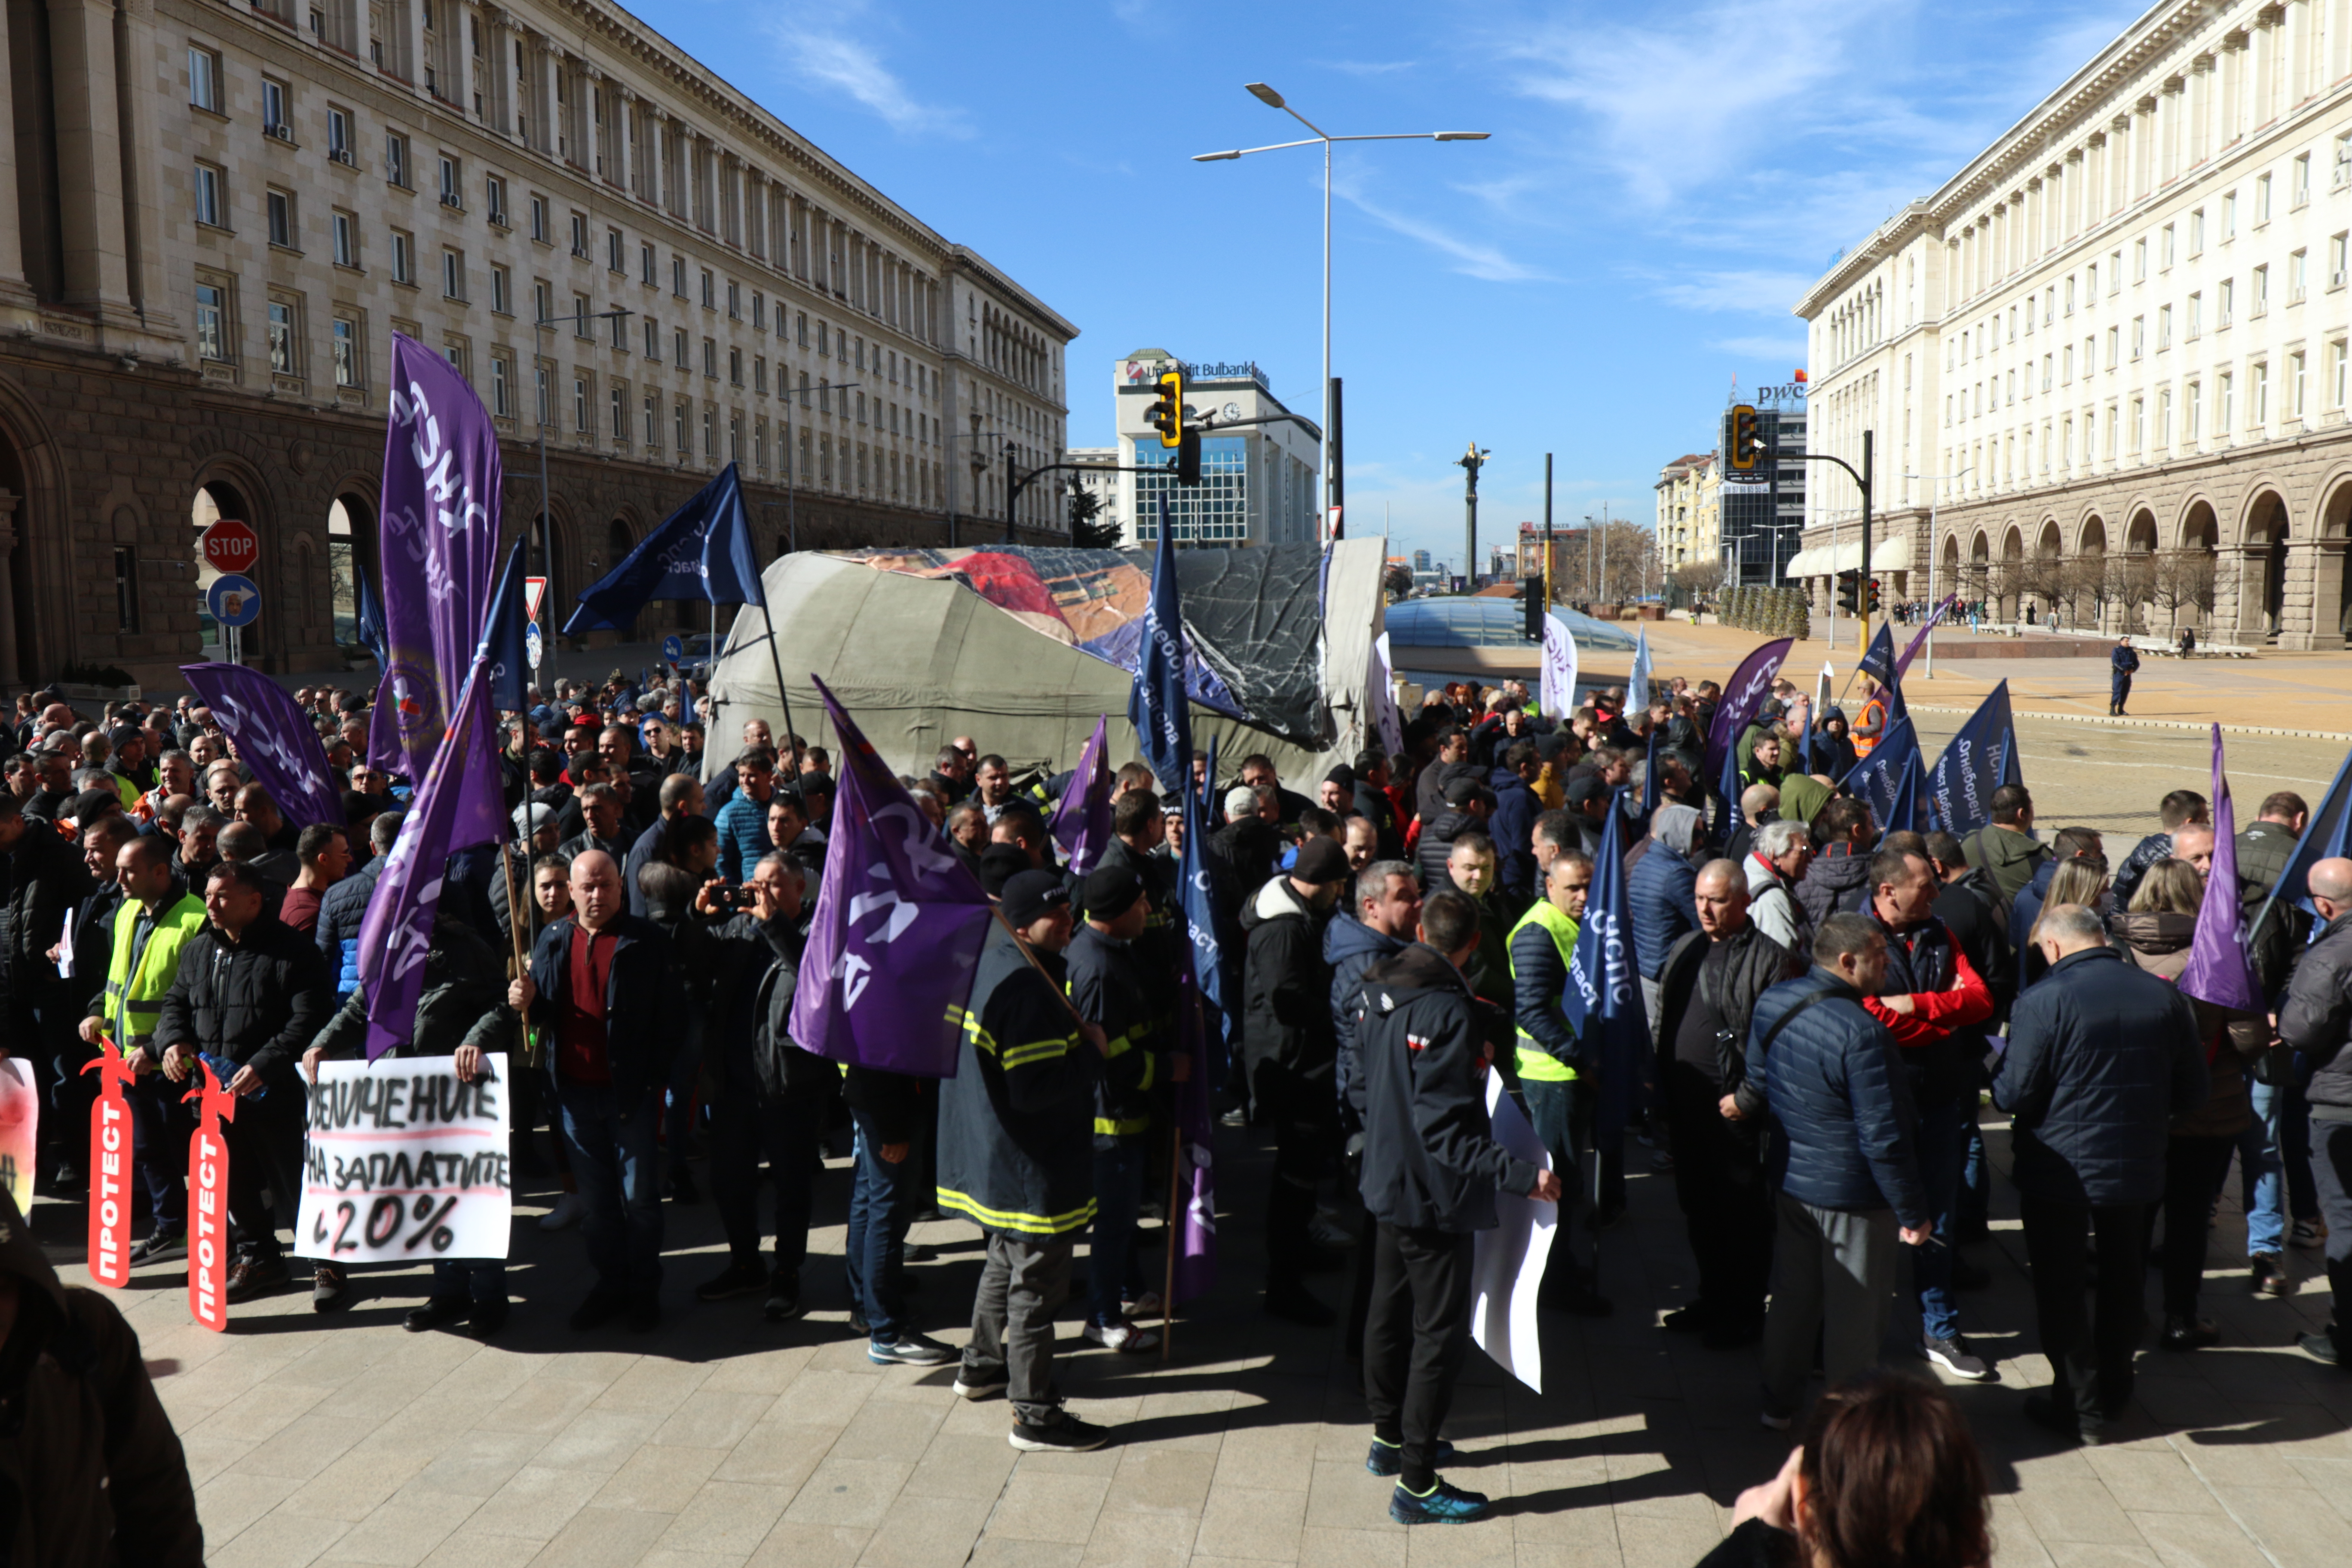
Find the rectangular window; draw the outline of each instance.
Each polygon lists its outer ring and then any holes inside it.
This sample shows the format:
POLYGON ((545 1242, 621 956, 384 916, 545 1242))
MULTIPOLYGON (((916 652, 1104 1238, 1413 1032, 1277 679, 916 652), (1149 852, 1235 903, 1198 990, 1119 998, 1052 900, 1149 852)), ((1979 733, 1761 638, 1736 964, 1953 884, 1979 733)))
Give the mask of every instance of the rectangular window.
POLYGON ((2234 298, 2234 279, 2224 279, 2220 281, 2217 295, 2217 329, 2226 329, 2232 323, 2234 298))
POLYGON ((2176 225, 2167 224, 2161 229, 2159 238, 2159 268, 2168 269, 2174 263, 2174 251, 2176 225))
POLYGON ((268 331, 269 362, 272 373, 290 376, 298 374, 294 341, 293 306, 288 302, 273 300, 268 303, 268 331))
POLYGON ((715 340, 707 337, 702 340, 702 373, 709 378, 715 379, 719 376, 715 340))
POLYGON ((2201 294, 2192 293, 2188 297, 2186 314, 2186 339, 2190 342, 2198 341, 2201 331, 2201 294))
POLYGON ((575 429, 578 434, 587 435, 592 433, 588 384, 584 378, 575 376, 573 383, 575 411, 575 429))
POLYGON ((727 284, 727 311, 730 320, 740 320, 740 285, 734 279, 730 279, 727 284))
POLYGON ((700 273, 701 293, 701 305, 707 309, 716 309, 714 275, 710 269, 703 268, 700 273))
POLYGON ((467 298, 465 284, 465 270, 463 252, 446 247, 443 252, 443 286, 445 298, 452 300, 464 301, 467 298))
POLYGON ((687 264, 682 255, 672 253, 672 292, 677 298, 683 300, 688 298, 687 280, 687 264))
POLYGON ((2330 392, 2330 406, 2341 410, 2346 406, 2347 385, 2347 360, 2352 360, 2352 354, 2347 354, 2347 345, 2344 340, 2337 340, 2329 345, 2331 387, 2330 392))
POLYGON ((654 394, 646 394, 642 405, 643 436, 644 445, 650 450, 658 447, 657 400, 654 394))
POLYGON ((571 254, 576 258, 586 258, 590 254, 588 240, 588 223, 585 214, 575 212, 570 217, 571 237, 571 254))
POLYGON ((2341 232, 2330 237, 2328 251, 2328 273, 2327 287, 2331 289, 2342 288, 2347 285, 2347 249, 2352 247, 2352 235, 2341 232))
POLYGON ((508 223, 506 205, 506 186, 503 178, 493 175, 485 178, 486 214, 488 223, 504 228, 508 223))
POLYGON ((2147 239, 2143 237, 2136 241, 2134 247, 2134 282, 2144 282, 2147 277, 2148 247, 2147 239))
POLYGON ((440 154, 438 161, 440 202, 443 206, 454 209, 462 209, 462 178, 459 162, 449 154, 440 154))
POLYGON ((2219 239, 2225 243, 2234 239, 2237 214, 2237 195, 2233 192, 2223 196, 2220 224, 2219 239))
POLYGON ((648 316, 643 322, 644 354, 657 364, 660 360, 660 346, 658 323, 648 316))
POLYGON ((331 216, 331 224, 334 264, 341 267, 355 268, 358 265, 357 217, 352 214, 336 210, 331 216))
POLYGON ((625 315, 615 311, 607 314, 611 347, 617 352, 626 353, 625 315))
POLYGON ((2191 259, 2200 255, 2204 247, 2205 227, 2205 214, 2202 208, 2194 210, 2190 216, 2188 247, 2188 253, 2191 259))
POLYGON ((681 328, 673 330, 673 358, 675 368, 688 369, 689 341, 688 332, 681 328))
POLYGON ((757 394, 763 395, 767 393, 767 367, 764 356, 753 356, 753 376, 754 389, 757 394))
POLYGON ((755 331, 766 331, 763 294, 755 290, 751 296, 751 315, 752 324, 755 331))
POLYGON ((511 281, 509 268, 501 265, 494 265, 490 269, 491 291, 491 307, 494 312, 503 315, 512 314, 511 281))
POLYGON ((358 330, 356 321, 347 317, 336 317, 331 323, 333 373, 336 385, 353 388, 359 384, 357 366, 358 330))
POLYGON ((530 236, 534 241, 546 242, 550 239, 548 204, 543 196, 534 194, 530 198, 530 236))
POLYGON ((199 162, 194 168, 194 213, 196 223, 209 226, 223 227, 222 216, 225 205, 223 195, 225 177, 219 169, 199 162))
POLYGON ((673 408, 674 443, 675 450, 683 457, 688 450, 688 407, 684 403, 678 403, 673 408))
POLYGON ((2269 267, 2265 265, 2253 268, 2250 293, 2250 315, 2257 317, 2266 313, 2269 291, 2269 267))
POLYGON ((2290 254, 2288 260, 2288 303, 2302 303, 2307 292, 2307 250, 2298 249, 2290 254))
POLYGON ((393 280, 396 283, 411 285, 415 283, 413 255, 413 239, 406 234, 394 229, 391 234, 391 267, 393 280))
POLYGON ((2258 176, 2255 184, 2255 192, 2253 222, 2257 227, 2268 223, 2271 216, 2272 196, 2272 176, 2267 173, 2258 176))
POLYGON ((2144 337, 2145 317, 2136 317, 2131 321, 2130 357, 2135 360, 2140 359, 2144 352, 2144 337))
POLYGON ((2201 437, 2201 383, 2192 382, 2187 385, 2185 399, 2185 431, 2184 447, 2192 449, 2201 437))
POLYGON ((339 107, 330 105, 327 112, 328 154, 331 161, 348 166, 355 164, 354 145, 352 119, 348 111, 339 107))
POLYGON ((2064 313, 2071 316, 2074 311, 2075 301, 2075 279, 2071 274, 2064 279, 2064 313))
POLYGON ((271 137, 290 142, 293 138, 289 103, 289 92, 285 83, 265 77, 262 83, 262 114, 264 133, 271 137))
POLYGON ((626 394, 625 389, 616 386, 611 389, 609 395, 609 410, 610 425, 615 443, 624 444, 627 443, 629 425, 626 416, 626 394))
POLYGON ((2258 429, 2266 426, 2268 421, 2269 373, 2267 363, 2257 363, 2252 369, 2252 395, 2250 411, 2252 426, 2258 429))
POLYGON ((716 422, 715 410, 707 405, 703 410, 702 423, 703 454, 707 459, 716 459, 716 422))
POLYGON ((625 275, 625 240, 620 229, 608 229, 607 239, 607 269, 612 272, 625 275))
POLYGON ((398 187, 409 188, 408 138, 395 132, 387 132, 385 141, 385 176, 387 183, 398 187))
POLYGON ((120 546, 113 549, 115 598, 119 632, 131 633, 139 630, 139 599, 136 578, 136 546, 120 546))
MULTIPOLYGON (((656 247, 650 244, 640 244, 640 266, 641 280, 645 285, 653 286, 657 285, 657 263, 656 247)), ((653 444, 649 437, 647 445, 653 444)))
POLYGON ((220 111, 221 70, 218 55, 210 50, 191 46, 188 51, 189 101, 192 106, 216 113, 220 111))
POLYGON ((2334 140, 2331 186, 2340 186, 2352 182, 2352 132, 2337 135, 2334 140))
POLYGON ((536 326, 551 325, 555 319, 552 312, 552 297, 551 286, 545 279, 534 281, 534 318, 536 326))
POLYGON ((2311 157, 2307 153, 2297 156, 2292 161, 2290 199, 2292 207, 2300 207, 2307 204, 2310 198, 2311 157))
POLYGON ((2289 385, 2287 389, 2289 417, 2301 421, 2305 416, 2305 354, 2300 351, 2289 355, 2288 363, 2289 385))
MULTIPOLYGON (((2111 326, 2106 331, 2105 363, 2106 369, 2113 370, 2119 364, 2120 331, 2118 327, 2111 326)), ((2089 356, 2086 352, 2086 369, 2089 356)))
POLYGON ((197 348, 200 357, 206 360, 224 361, 229 358, 226 318, 226 292, 220 286, 199 281, 195 289, 195 322, 197 348))
POLYGON ((808 319, 804 311, 796 313, 796 335, 798 346, 805 350, 809 345, 808 319))
POLYGON ((2131 434, 2129 439, 2129 453, 2137 457, 2142 450, 2144 429, 2144 403, 2142 399, 2135 398, 2130 402, 2131 416, 2131 434))
POLYGON ((572 303, 572 322, 575 338, 587 339, 592 335, 590 321, 590 305, 586 296, 575 294, 572 303))
POLYGON ((2158 308, 2157 348, 2159 353, 2168 350, 2170 344, 2172 323, 2172 306, 2167 305, 2158 308))
POLYGON ((494 416, 503 418, 511 416, 511 385, 512 373, 510 362, 503 356, 493 356, 491 363, 492 398, 491 406, 494 416))
POLYGON ((268 240, 272 246, 291 248, 294 240, 293 197, 290 193, 271 189, 267 192, 266 202, 268 240))
POLYGON ((551 423, 551 408, 549 372, 545 365, 535 365, 534 372, 537 426, 543 428, 551 423))
POLYGON ((2225 373, 2219 376, 2217 419, 2217 434, 2225 438, 2233 431, 2235 416, 2234 401, 2234 376, 2225 373))

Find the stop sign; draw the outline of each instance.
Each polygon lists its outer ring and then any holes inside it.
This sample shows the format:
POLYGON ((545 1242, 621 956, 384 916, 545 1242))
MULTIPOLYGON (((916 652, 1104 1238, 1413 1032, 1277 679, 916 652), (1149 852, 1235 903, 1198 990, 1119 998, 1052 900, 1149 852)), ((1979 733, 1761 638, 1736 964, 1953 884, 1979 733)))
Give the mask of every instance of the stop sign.
POLYGON ((200 538, 200 548, 205 561, 216 571, 223 573, 248 573, 257 564, 258 546, 257 537, 248 525, 239 521, 222 519, 206 529, 200 538))

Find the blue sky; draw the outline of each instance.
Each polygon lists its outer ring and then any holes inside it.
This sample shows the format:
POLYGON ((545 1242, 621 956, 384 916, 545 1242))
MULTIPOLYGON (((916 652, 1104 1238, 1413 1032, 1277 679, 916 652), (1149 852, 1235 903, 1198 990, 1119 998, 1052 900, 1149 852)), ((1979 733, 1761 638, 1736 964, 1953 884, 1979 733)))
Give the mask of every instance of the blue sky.
POLYGON ((639 15, 950 238, 973 246, 1083 330, 1069 352, 1072 444, 1109 443, 1113 361, 1145 344, 1199 360, 1257 360, 1285 401, 1312 415, 1319 370, 1320 159, 1314 148, 1197 165, 1192 153, 1290 140, 1304 131, 1242 89, 1265 79, 1330 133, 1488 130, 1485 143, 1389 142, 1339 150, 1334 211, 1334 371, 1346 380, 1349 531, 1388 529, 1398 548, 1460 556, 1462 450, 1472 438, 1494 452, 1481 482, 1481 549, 1541 515, 1543 453, 1555 453, 1555 521, 1601 510, 1647 521, 1658 467, 1707 445, 1728 387, 1787 381, 1805 340, 1789 307, 1831 258, 1904 203, 1928 193, 2125 28, 2143 6, 2114 0, 2000 0, 1933 9, 1903 0, 1782 0, 1771 5, 1401 4, 1223 6, 1101 0, 970 7, 639 1, 639 15))

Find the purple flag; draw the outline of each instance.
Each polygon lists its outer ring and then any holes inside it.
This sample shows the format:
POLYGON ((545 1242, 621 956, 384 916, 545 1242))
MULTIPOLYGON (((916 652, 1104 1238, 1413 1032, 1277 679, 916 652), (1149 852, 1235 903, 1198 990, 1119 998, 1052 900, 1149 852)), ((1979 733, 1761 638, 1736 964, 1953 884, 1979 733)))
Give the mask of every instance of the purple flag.
POLYGON ((298 828, 319 824, 344 826, 346 820, 320 737, 285 689, 264 674, 233 664, 205 662, 180 667, 194 693, 209 708, 285 819, 298 828))
POLYGON ((1700 776, 1713 778, 1721 772, 1723 760, 1769 696, 1777 673, 1792 645, 1792 639, 1784 638, 1762 645, 1747 656, 1731 679, 1712 720, 1700 776))
POLYGON ((977 962, 994 918, 985 894, 937 826, 919 809, 822 680, 811 675, 838 738, 838 779, 825 864, 797 981, 790 1027, 794 1044, 835 1061, 933 1078, 955 1077, 977 962))
POLYGON ((380 504, 381 581, 388 657, 377 702, 390 722, 371 725, 370 762, 420 781, 431 765, 447 723, 448 697, 470 674, 490 599, 497 563, 502 468, 495 426, 468 384, 440 354, 397 331, 393 336, 390 408, 380 504))
POLYGON ((499 839, 506 825, 497 746, 489 712, 487 667, 478 664, 460 691, 456 711, 408 810, 366 908, 359 940, 359 975, 367 1003, 366 1052, 371 1061, 410 1040, 447 860, 457 851, 499 839))
POLYGON ((1182 1158, 1180 1197, 1184 1215, 1175 1264, 1173 1305, 1199 1299, 1213 1286, 1216 1275, 1215 1194, 1211 1068, 1207 1041, 1207 1005, 1201 994, 1189 955, 1179 970, 1179 1030, 1176 1048, 1191 1060, 1190 1079, 1175 1086, 1178 1147, 1182 1158))
POLYGON ((2267 1008, 2247 952, 2238 880, 2233 805, 2224 770, 2224 743, 2219 723, 2212 727, 2212 806, 2214 847, 2200 911, 2189 961, 2178 984, 2182 994, 2229 1009, 2260 1014, 2267 1008))
POLYGON ((1896 659, 1894 668, 1895 680, 1899 682, 1916 657, 1925 646, 1927 637, 1940 621, 1959 601, 1957 594, 1948 596, 1934 607, 1929 616, 1896 659))
POLYGON ((1106 760, 1107 717, 1100 718, 1056 806, 1050 830, 1069 858, 1069 870, 1081 878, 1097 867, 1111 836, 1110 777, 1106 760))

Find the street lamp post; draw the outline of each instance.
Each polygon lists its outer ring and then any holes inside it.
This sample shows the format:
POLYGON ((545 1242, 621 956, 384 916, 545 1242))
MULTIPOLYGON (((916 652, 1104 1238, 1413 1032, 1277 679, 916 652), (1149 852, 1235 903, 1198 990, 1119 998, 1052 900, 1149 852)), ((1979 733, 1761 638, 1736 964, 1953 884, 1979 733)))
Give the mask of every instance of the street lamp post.
POLYGON ((1934 647, 1932 620, 1936 605, 1936 572, 1937 547, 1936 521, 1941 483, 1956 482, 1972 470, 1972 463, 1949 475, 1929 475, 1906 474, 1906 479, 1926 479, 1937 487, 1931 492, 1929 544, 1927 572, 1927 600, 1931 620, 1924 649, 1926 679, 1932 679, 1934 673, 1934 647))
MULTIPOLYGON (((538 451, 541 493, 541 542, 546 587, 542 592, 549 605, 557 605, 546 438, 554 396, 548 365, 541 363, 534 366, 534 379, 538 398, 538 451)), ((635 313, 628 308, 617 308, 588 317, 573 314, 547 317, 534 321, 535 349, 539 333, 562 322, 573 322, 576 327, 589 320, 622 320, 635 313)))
POLYGON ((1288 106, 1280 93, 1264 82, 1246 84, 1246 90, 1265 105, 1285 111, 1315 134, 1311 138, 1277 144, 1193 155, 1194 162, 1232 161, 1249 155, 1320 142, 1324 155, 1321 430, 1319 438, 1322 529, 1329 528, 1332 479, 1331 285, 1331 232, 1332 150, 1334 142, 1391 140, 1483 141, 1492 133, 1481 132, 1454 132, 1334 136, 1325 132, 1288 106))

